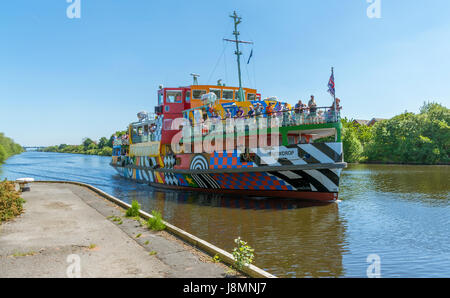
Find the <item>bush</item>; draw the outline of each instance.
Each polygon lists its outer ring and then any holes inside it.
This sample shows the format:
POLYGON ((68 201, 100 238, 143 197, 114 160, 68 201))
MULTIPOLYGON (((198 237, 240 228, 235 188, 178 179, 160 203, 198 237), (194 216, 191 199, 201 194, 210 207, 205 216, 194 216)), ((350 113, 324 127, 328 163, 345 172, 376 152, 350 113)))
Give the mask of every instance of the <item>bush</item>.
POLYGON ((233 249, 233 253, 232 253, 235 260, 235 264, 237 268, 237 269, 241 270, 244 266, 248 266, 252 263, 254 258, 254 253, 253 255, 254 250, 244 241, 239 237, 238 238, 234 240, 237 245, 237 247, 233 249))
POLYGON ((102 148, 100 152, 99 153, 100 156, 112 156, 112 148, 107 146, 103 148, 102 148))
POLYGON ((125 216, 130 217, 135 217, 139 216, 140 205, 137 200, 133 200, 131 206, 126 212, 125 216))
POLYGON ((15 190, 15 185, 12 181, 4 181, 0 182, 0 223, 4 221, 8 220, 17 216, 23 212, 23 203, 25 202, 20 196, 20 192, 15 190))
POLYGON ((165 229, 166 227, 162 220, 162 216, 160 212, 153 210, 152 213, 152 217, 148 219, 147 224, 148 228, 153 230, 156 231, 160 231, 165 229))

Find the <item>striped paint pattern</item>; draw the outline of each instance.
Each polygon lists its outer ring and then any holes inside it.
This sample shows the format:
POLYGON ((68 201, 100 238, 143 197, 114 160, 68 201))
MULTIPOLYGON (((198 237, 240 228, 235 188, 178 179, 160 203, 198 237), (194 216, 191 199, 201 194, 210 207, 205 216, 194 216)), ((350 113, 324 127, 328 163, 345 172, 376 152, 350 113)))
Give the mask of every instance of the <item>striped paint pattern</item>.
MULTIPOLYGON (((155 171, 157 167, 167 166, 173 169, 174 159, 170 158, 139 157, 135 157, 130 160, 131 164, 138 166, 137 169, 116 166, 118 173, 126 178, 151 183, 157 183, 175 186, 182 186, 197 187, 207 189, 237 189, 303 191, 338 193, 339 189, 339 180, 342 169, 318 169, 236 173, 224 173, 180 174, 155 171)), ((290 146, 280 146, 276 156, 272 152, 259 149, 254 151, 255 157, 254 168, 268 165, 273 166, 319 164, 332 164, 343 161, 343 152, 342 143, 315 143, 311 144, 301 144, 290 146)), ((216 169, 219 158, 235 160, 240 158, 237 152, 229 153, 213 153, 207 161, 204 155, 197 155, 192 158, 191 167, 202 169, 216 169)), ((232 168, 228 164, 225 168, 232 168)))

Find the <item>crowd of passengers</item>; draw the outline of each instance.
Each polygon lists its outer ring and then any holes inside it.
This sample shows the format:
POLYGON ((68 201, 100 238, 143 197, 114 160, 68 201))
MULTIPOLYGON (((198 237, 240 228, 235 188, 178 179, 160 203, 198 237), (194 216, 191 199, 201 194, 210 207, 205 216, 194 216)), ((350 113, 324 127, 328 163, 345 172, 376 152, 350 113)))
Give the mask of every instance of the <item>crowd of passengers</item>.
MULTIPOLYGON (((256 107, 250 104, 248 112, 244 111, 243 107, 239 107, 234 116, 230 108, 226 108, 225 117, 221 118, 219 114, 210 103, 204 112, 203 116, 200 120, 204 126, 207 119, 213 119, 224 120, 234 118, 252 118, 257 119, 265 116, 270 122, 269 124, 279 123, 284 126, 294 125, 327 123, 339 120, 339 113, 342 108, 339 97, 335 99, 330 107, 322 108, 318 108, 314 97, 312 94, 308 104, 304 104, 300 99, 293 108, 289 108, 287 104, 279 102, 277 107, 275 102, 271 102, 265 107, 259 102, 256 103, 256 107), (271 120, 277 118, 277 122, 271 120)), ((154 124, 146 129, 139 128, 135 133, 138 136, 152 136, 157 125, 154 124)), ((128 144, 129 140, 128 133, 119 137, 114 138, 122 141, 122 144, 128 144)), ((205 133, 210 130, 205 126, 203 129, 205 133)), ((190 119, 191 125, 193 120, 190 119)))
POLYGON ((264 117, 269 118, 269 122, 272 118, 277 118, 283 126, 307 124, 315 124, 333 122, 339 120, 339 112, 342 108, 340 105, 340 99, 337 97, 330 107, 318 108, 313 94, 311 98, 306 106, 300 99, 298 102, 293 108, 289 108, 288 104, 279 102, 277 106, 275 102, 271 102, 265 107, 259 102, 256 103, 256 107, 250 105, 248 110, 246 113, 243 107, 239 107, 237 111, 233 116, 232 112, 232 108, 225 108, 225 117, 221 118, 218 112, 214 108, 212 104, 208 105, 201 120, 203 122, 209 118, 223 120, 233 118, 254 118, 256 119, 264 117))

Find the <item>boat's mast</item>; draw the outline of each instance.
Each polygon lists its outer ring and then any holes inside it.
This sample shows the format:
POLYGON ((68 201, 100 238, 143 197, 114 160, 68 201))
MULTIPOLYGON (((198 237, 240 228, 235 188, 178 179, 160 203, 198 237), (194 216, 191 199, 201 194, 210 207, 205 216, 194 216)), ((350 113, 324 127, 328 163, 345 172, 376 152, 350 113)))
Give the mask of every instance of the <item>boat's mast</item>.
POLYGON ((233 34, 235 37, 236 50, 235 53, 237 57, 238 70, 239 82, 239 101, 244 101, 244 95, 242 87, 241 73, 240 66, 240 57, 242 54, 239 49, 239 37, 240 33, 237 29, 237 25, 241 22, 241 18, 237 15, 236 11, 234 11, 234 15, 229 16, 234 19, 234 29, 235 27, 233 34))
POLYGON ((235 53, 237 57, 238 70, 239 84, 239 101, 243 101, 245 100, 244 93, 242 87, 241 71, 240 66, 240 57, 242 54, 239 49, 239 43, 243 43, 252 44, 252 42, 240 41, 239 38, 240 33, 237 29, 237 25, 241 23, 242 18, 237 15, 236 11, 234 11, 233 15, 229 16, 234 19, 234 30, 233 35, 235 36, 235 40, 224 39, 225 41, 234 42, 236 45, 236 49, 235 53))

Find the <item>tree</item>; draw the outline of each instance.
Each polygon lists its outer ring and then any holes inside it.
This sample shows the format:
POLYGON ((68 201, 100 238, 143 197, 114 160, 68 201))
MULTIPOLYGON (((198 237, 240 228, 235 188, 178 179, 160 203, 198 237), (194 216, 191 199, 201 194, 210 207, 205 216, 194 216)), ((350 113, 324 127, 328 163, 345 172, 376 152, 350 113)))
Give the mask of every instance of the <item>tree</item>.
POLYGON ((88 138, 84 138, 82 144, 85 150, 88 150, 88 147, 92 144, 94 144, 94 141, 92 139, 88 138))
POLYGON ((7 154, 3 146, 1 144, 0 147, 0 164, 4 162, 7 158, 7 154))
POLYGON ((388 120, 377 123, 374 127, 372 139, 369 144, 365 149, 365 153, 370 161, 406 163, 421 163, 426 164, 449 163, 450 143, 450 110, 442 105, 435 103, 425 103, 421 109, 419 114, 405 112, 388 120))
POLYGON ((0 133, 0 163, 4 162, 6 159, 13 155, 18 154, 24 151, 24 149, 20 145, 15 143, 12 139, 7 137, 2 133, 0 133))
POLYGON ((358 162, 361 160, 363 152, 363 147, 360 141, 358 140, 356 132, 353 128, 354 127, 346 127, 348 128, 344 128, 343 139, 343 143, 344 157, 345 161, 353 163, 354 162, 358 162))
POLYGON ((98 148, 101 149, 108 145, 109 140, 105 137, 104 137, 100 138, 100 139, 98 143, 98 148))

